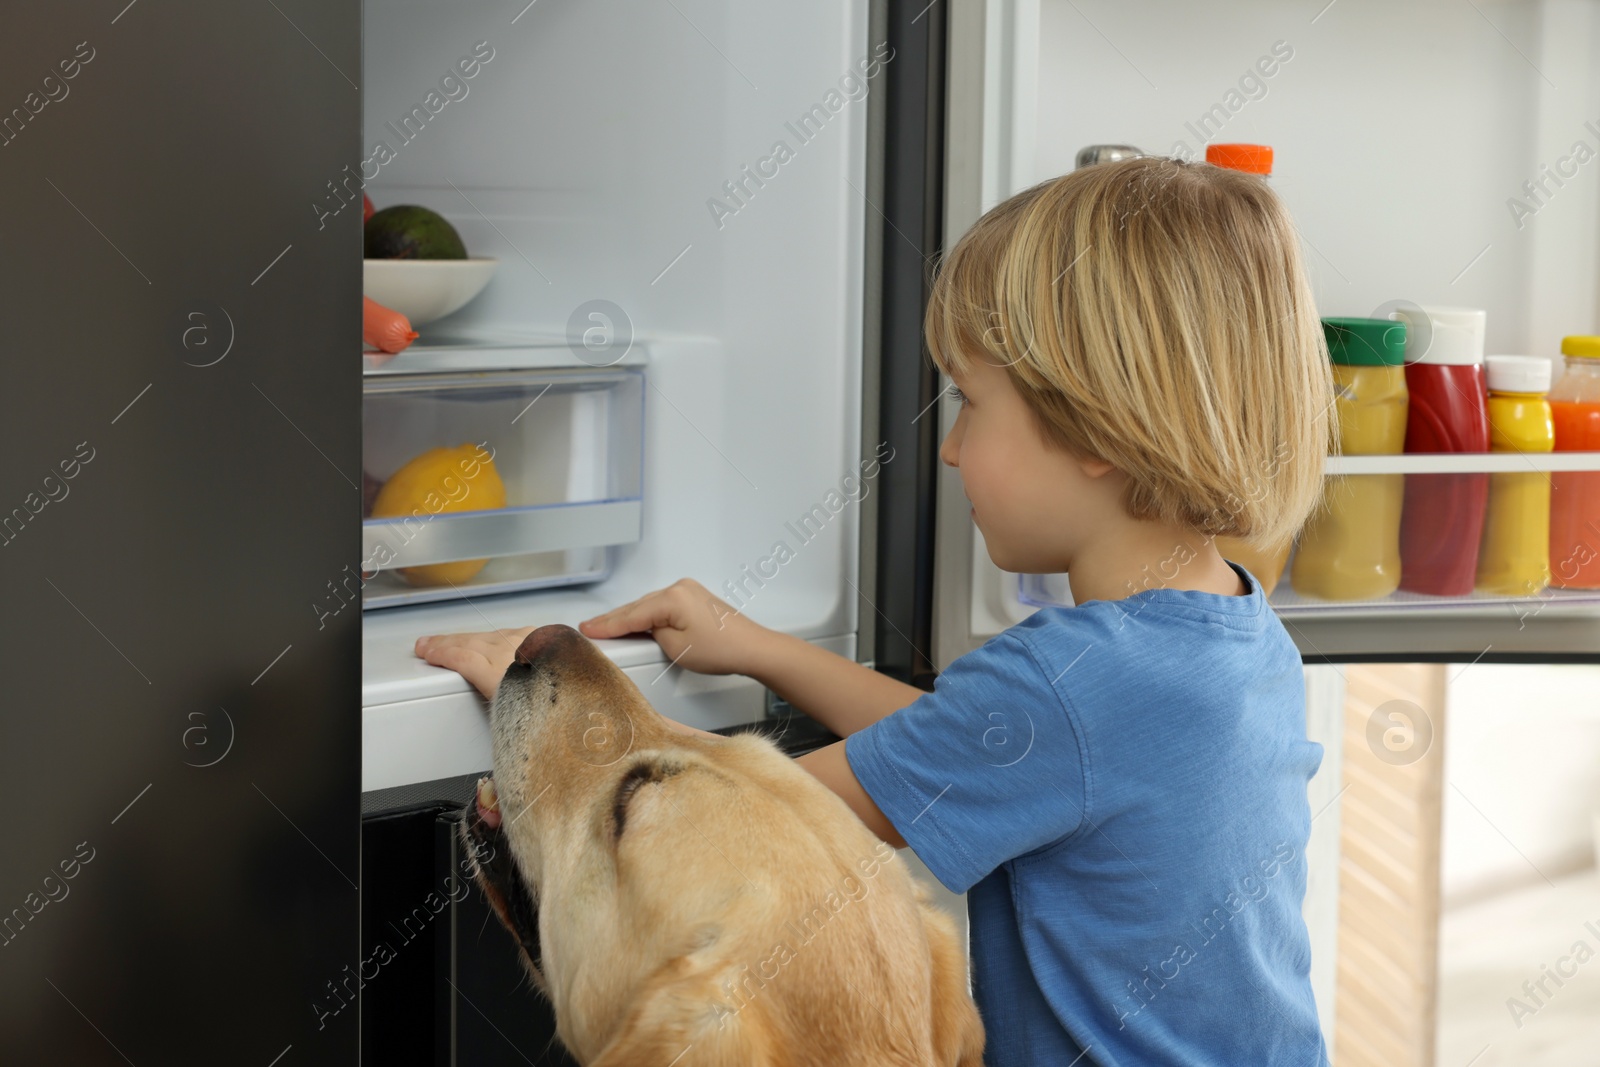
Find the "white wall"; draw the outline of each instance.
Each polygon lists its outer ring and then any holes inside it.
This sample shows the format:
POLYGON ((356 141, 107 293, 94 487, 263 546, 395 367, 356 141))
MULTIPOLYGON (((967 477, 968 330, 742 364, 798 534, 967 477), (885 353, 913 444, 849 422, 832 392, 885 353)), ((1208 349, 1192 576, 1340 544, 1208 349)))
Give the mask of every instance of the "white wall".
POLYGON ((1130 143, 1154 154, 1203 153, 1193 125, 1215 105, 1237 106, 1219 130, 1204 129, 1208 141, 1270 143, 1277 153, 1273 182, 1296 217, 1321 311, 1327 315, 1367 315, 1390 300, 1487 308, 1489 351, 1554 355, 1562 335, 1600 328, 1596 315, 1600 158, 1566 168, 1571 175, 1532 216, 1515 217, 1507 204, 1547 165, 1555 168, 1579 140, 1600 149, 1600 86, 1600 7, 1589 0, 1460 3, 1455 0, 1342 0, 1329 6, 1253 0, 1198 4, 1171 0, 1019 0, 1018 8, 1038 9, 1037 25, 1022 28, 1019 50, 1033 32, 1036 70, 1032 110, 1017 111, 1015 190, 1072 169, 1076 150, 1091 143, 1130 143), (1289 61, 1265 64, 1273 76, 1240 84, 1277 43, 1289 61))
POLYGON ((1444 731, 1446 784, 1444 788, 1442 887, 1446 909, 1518 885, 1537 884, 1595 863, 1594 813, 1600 812, 1600 665, 1455 665, 1448 689, 1448 720, 1444 731))

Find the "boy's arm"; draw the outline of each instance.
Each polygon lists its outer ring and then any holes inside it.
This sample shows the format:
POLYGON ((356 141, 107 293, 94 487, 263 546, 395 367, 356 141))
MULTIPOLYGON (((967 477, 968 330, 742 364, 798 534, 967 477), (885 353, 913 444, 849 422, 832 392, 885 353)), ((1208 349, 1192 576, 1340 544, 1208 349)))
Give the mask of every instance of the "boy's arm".
POLYGON ((906 842, 861 785, 850 766, 845 755, 845 742, 840 741, 797 757, 796 762, 839 796, 866 826, 886 842, 898 849, 907 847, 906 842))
MULTIPOLYGON (((767 637, 754 656, 747 673, 775 692, 778 696, 843 738, 914 702, 923 691, 798 638, 768 630, 767 637)), ((838 746, 841 766, 843 759, 842 746, 838 746)))

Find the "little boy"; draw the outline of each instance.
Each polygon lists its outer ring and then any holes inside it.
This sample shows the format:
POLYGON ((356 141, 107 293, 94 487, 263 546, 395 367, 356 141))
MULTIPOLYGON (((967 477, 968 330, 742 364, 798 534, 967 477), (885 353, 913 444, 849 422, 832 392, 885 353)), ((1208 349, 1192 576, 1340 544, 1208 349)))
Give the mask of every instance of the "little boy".
MULTIPOLYGON (((1302 660, 1251 573, 1221 557, 1211 539, 1225 534, 1265 548, 1289 540, 1316 503, 1331 441, 1332 383, 1293 228, 1282 205, 1260 178, 1204 165, 1149 158, 1086 168, 1021 193, 988 212, 947 256, 930 301, 926 330, 935 361, 954 381, 962 408, 939 454, 958 471, 991 558, 1005 571, 1068 574, 1076 607, 1044 609, 950 665, 927 694, 797 639, 762 628, 687 579, 581 624, 592 639, 648 631, 672 659, 697 672, 749 674, 847 740, 799 758, 891 845, 910 846, 949 890, 968 894, 973 990, 987 1029, 988 1065, 1318 1065, 1327 1061, 1309 982, 1309 939, 1301 917, 1310 817, 1306 789, 1323 750, 1306 739, 1302 660)), ((422 637, 416 652, 492 693, 523 632, 422 637)))

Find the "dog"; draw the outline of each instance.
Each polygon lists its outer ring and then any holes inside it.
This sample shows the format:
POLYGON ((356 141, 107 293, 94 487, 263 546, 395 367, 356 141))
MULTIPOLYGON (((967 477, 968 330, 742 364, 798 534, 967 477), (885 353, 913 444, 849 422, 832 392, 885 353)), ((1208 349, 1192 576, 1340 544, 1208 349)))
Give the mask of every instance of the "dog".
POLYGON ((573 628, 552 624, 526 635, 490 706, 493 770, 463 811, 460 832, 480 888, 513 938, 534 984, 552 1003, 560 1040, 584 1067, 980 1067, 985 1033, 967 987, 965 955, 950 918, 934 906, 893 848, 877 838, 839 798, 767 740, 750 734, 712 740, 668 725, 616 665, 573 628))

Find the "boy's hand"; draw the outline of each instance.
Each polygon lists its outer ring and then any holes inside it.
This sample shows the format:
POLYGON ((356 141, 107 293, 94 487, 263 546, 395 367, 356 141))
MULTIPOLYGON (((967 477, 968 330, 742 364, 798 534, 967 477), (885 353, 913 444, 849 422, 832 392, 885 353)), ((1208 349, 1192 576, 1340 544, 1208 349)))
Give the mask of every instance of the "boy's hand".
POLYGON ((431 664, 458 672, 487 699, 492 700, 504 673, 511 664, 523 639, 537 627, 531 626, 484 632, 468 632, 421 636, 414 645, 414 654, 431 664))
MULTIPOLYGON (((696 672, 713 674, 750 673, 760 645, 774 633, 740 615, 694 580, 683 579, 673 585, 579 624, 579 630, 592 639, 613 638, 635 633, 649 633, 673 662, 696 672)), ((414 654, 433 665, 457 671, 486 698, 491 700, 524 637, 538 627, 531 626, 490 631, 426 635, 416 639, 414 654)))
POLYGON ((580 632, 593 639, 614 638, 634 633, 650 633, 671 661, 695 672, 713 674, 751 673, 762 645, 775 634, 740 614, 693 579, 684 578, 666 588, 648 594, 632 602, 578 624, 580 632))

